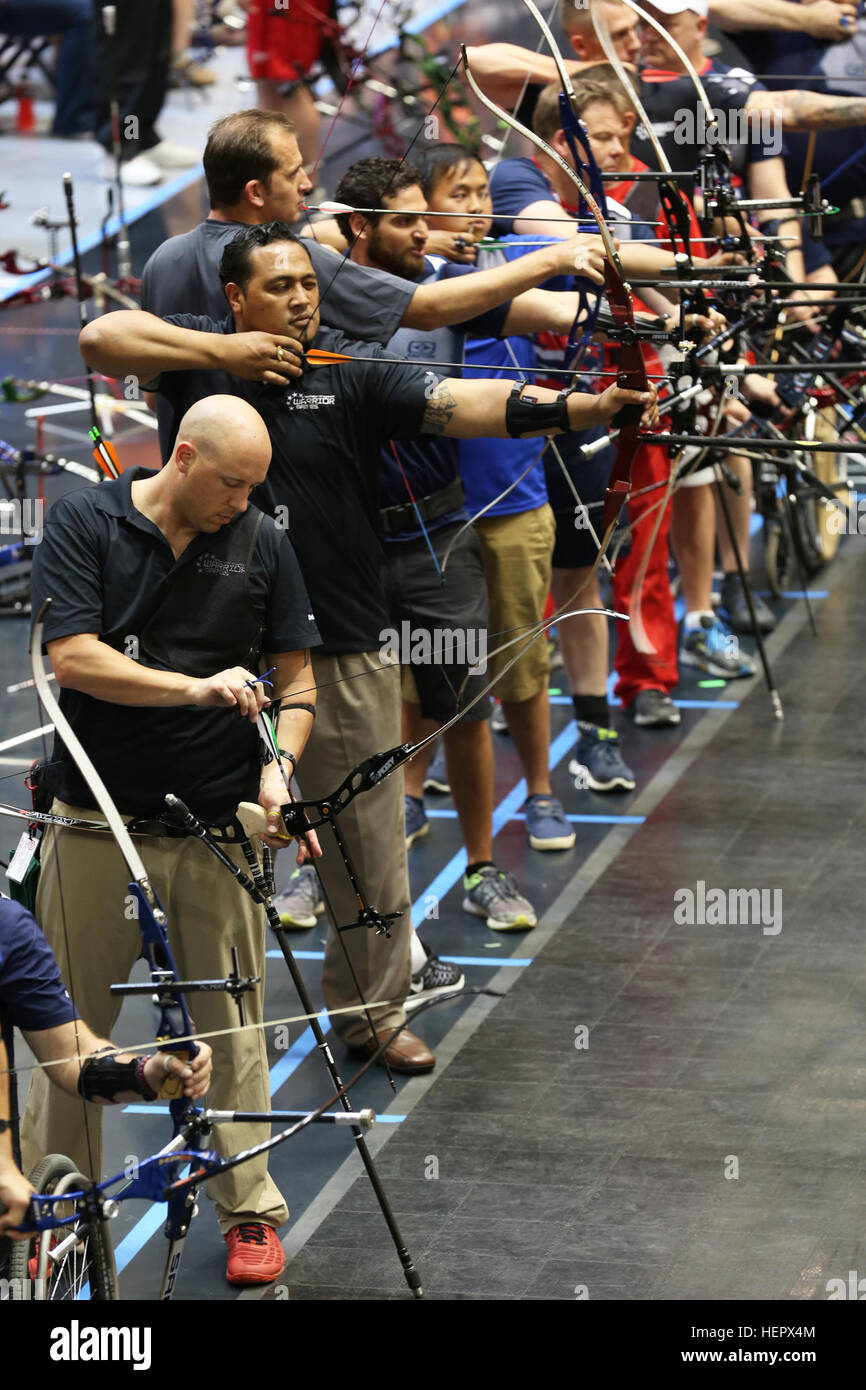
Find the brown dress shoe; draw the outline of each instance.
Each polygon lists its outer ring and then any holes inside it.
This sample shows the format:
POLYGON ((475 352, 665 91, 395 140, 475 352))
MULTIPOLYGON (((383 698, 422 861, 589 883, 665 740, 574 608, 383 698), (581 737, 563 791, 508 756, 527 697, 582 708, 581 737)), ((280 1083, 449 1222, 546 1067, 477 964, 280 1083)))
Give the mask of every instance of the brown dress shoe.
MULTIPOLYGON (((404 1028, 393 1040, 378 1060, 378 1065, 384 1065, 384 1058, 394 1073, 416 1074, 432 1070, 435 1065, 435 1055, 420 1038, 404 1028)), ((371 1038, 362 1043, 349 1045, 350 1052, 368 1059, 374 1051, 394 1030, 390 1028, 378 1032, 376 1042, 371 1038)))

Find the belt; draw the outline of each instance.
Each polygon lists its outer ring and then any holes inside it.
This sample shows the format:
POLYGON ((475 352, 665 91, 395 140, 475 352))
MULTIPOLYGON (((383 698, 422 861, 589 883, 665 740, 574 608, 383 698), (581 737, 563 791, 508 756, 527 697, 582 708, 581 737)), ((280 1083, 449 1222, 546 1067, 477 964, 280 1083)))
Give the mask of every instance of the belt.
POLYGON ((418 513, 424 522, 431 521, 461 508, 465 500, 465 493, 462 481, 459 477, 452 480, 446 487, 424 497, 416 499, 417 512, 411 503, 380 509, 380 520, 384 533, 393 535, 418 529, 418 513))
MULTIPOLYGON (((126 822, 126 828, 130 834, 135 835, 166 838, 187 838, 189 833, 185 828, 157 818, 138 817, 126 822)), ((243 838, 242 833, 238 833, 237 822, 222 826, 205 826, 208 835, 217 841, 228 842, 236 842, 243 838)))

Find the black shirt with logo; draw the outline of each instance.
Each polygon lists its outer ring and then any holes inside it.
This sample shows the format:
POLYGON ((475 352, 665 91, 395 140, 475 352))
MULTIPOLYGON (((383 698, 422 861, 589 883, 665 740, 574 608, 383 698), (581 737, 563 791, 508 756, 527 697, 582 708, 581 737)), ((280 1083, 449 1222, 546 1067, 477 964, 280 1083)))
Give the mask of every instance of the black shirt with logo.
MULTIPOLYGON (((319 330, 315 347, 349 355, 353 361, 308 369, 286 388, 242 380, 222 371, 165 372, 154 385, 171 406, 171 439, 184 412, 197 400, 215 393, 241 395, 260 413, 267 426, 274 450, 267 478, 255 495, 256 503, 286 527, 301 566, 325 652, 356 652, 378 650, 389 621, 381 580, 384 555, 378 532, 381 447, 390 439, 410 439, 419 436, 430 392, 444 374, 392 358, 379 344, 353 342, 333 330, 319 330)), ((191 315, 171 315, 165 322, 197 331, 227 334, 235 332, 233 315, 220 322, 191 315)))
MULTIPOLYGON (((32 607, 36 614, 47 596, 53 600, 45 621, 44 642, 81 634, 95 634, 114 649, 148 667, 202 678, 237 664, 255 670, 261 655, 301 650, 318 645, 318 633, 297 560, 288 538, 254 506, 214 533, 200 533, 176 560, 164 535, 131 501, 132 482, 152 475, 136 468, 115 481, 71 492, 51 507, 32 568, 32 607)), ((126 706, 103 701, 79 691, 63 689, 59 704, 123 813, 150 817, 162 812, 167 791, 181 797, 204 823, 228 824, 239 800, 258 798, 258 737, 253 725, 228 708, 126 706)), ((51 794, 72 805, 93 806, 93 797, 57 735, 45 779, 51 794)))

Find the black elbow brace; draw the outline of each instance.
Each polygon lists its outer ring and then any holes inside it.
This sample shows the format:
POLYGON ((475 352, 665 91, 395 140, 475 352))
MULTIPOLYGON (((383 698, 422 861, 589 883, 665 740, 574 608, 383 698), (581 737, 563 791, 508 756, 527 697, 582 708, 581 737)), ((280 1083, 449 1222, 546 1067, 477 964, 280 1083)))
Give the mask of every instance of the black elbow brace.
POLYGON ((505 410, 505 424, 508 434, 513 438, 518 438, 527 433, 542 432, 546 433, 554 429, 565 432, 571 428, 568 414, 567 391, 561 391, 554 402, 540 402, 534 397, 521 395, 525 385, 516 384, 507 400, 505 410))
POLYGON ((143 1076, 143 1068, 147 1059, 143 1057, 126 1063, 120 1062, 115 1054, 102 1051, 90 1055, 83 1060, 78 1082, 78 1092, 85 1100, 92 1101, 100 1099, 113 1103, 119 1094, 133 1092, 148 1100, 156 1099, 156 1093, 151 1090, 143 1076))

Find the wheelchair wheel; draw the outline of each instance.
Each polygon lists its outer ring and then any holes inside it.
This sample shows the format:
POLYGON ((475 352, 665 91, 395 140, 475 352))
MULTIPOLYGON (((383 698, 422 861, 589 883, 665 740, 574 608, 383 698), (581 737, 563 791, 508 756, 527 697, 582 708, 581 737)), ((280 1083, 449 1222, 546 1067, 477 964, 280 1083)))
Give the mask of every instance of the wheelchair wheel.
MULTIPOLYGON (((74 1203, 70 1202, 61 1210, 64 1217, 68 1214, 69 1224, 12 1244, 9 1261, 9 1282, 14 1290, 16 1280, 23 1299, 29 1280, 32 1288, 30 1296, 34 1301, 69 1301, 87 1297, 96 1301, 114 1301, 118 1299, 117 1280, 113 1249, 105 1220, 78 1213, 74 1203)), ((37 1193, 47 1194, 81 1190, 89 1184, 69 1158, 55 1154, 44 1158, 31 1173, 30 1180, 37 1193)))
POLYGON ((764 564, 768 585, 774 597, 778 598, 782 596, 788 572, 790 558, 788 541, 784 529, 779 522, 769 523, 765 522, 764 564))

